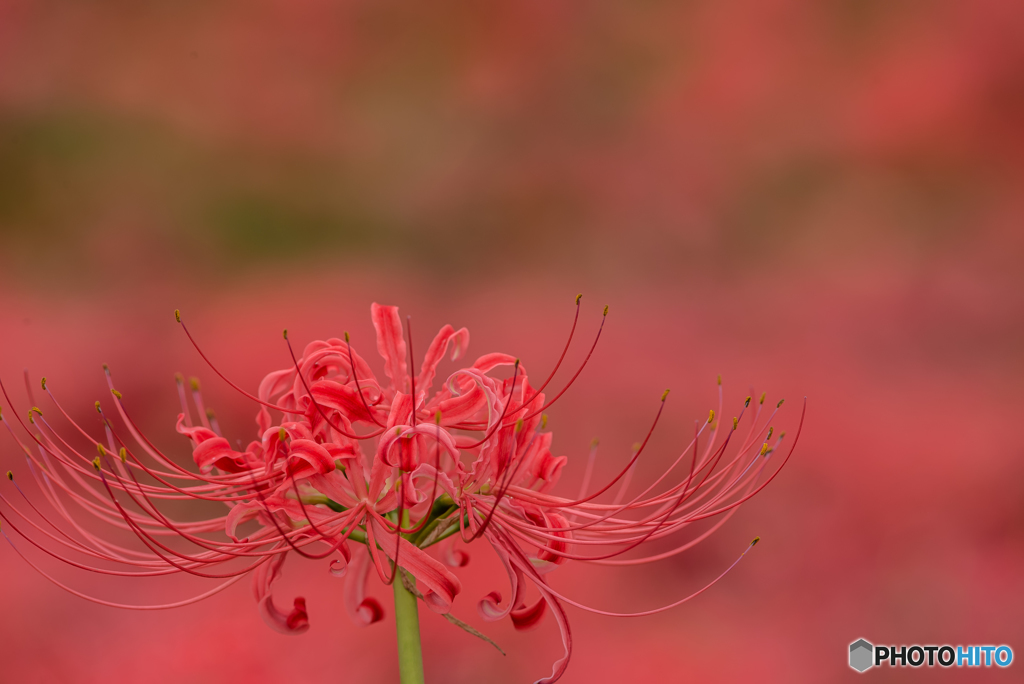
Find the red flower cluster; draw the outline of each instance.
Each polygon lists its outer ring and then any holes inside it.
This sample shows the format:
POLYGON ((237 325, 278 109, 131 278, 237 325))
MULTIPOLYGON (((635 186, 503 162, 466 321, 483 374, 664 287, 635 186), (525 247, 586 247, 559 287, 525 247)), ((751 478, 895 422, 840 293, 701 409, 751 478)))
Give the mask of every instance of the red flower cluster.
MULTIPOLYGON (((571 499, 551 493, 567 458, 553 455, 544 411, 565 392, 582 369, 548 402, 544 393, 569 348, 579 317, 579 297, 575 320, 560 361, 544 382, 534 389, 522 362, 504 353, 490 353, 449 375, 438 390, 432 391, 437 367, 449 350, 452 361, 462 357, 470 340, 467 329, 441 328, 417 368, 396 307, 371 306, 386 381, 380 381, 346 338, 310 342, 290 367, 266 375, 255 396, 235 387, 259 404, 257 438, 242 451, 234 449, 205 409, 197 381, 191 383, 199 424, 191 417, 183 380, 178 381, 182 407, 176 429, 190 440, 197 472, 180 466, 140 432, 106 371, 120 427, 96 404, 106 438, 96 439, 72 420, 41 382, 57 409, 97 454, 89 457, 61 435, 35 406, 29 412, 24 439, 2 419, 26 455, 28 469, 53 512, 46 514, 22 493, 21 506, 0 492, 3 522, 45 553, 75 567, 116 576, 157 576, 180 572, 223 581, 205 594, 168 605, 128 606, 90 597, 61 583, 33 563, 51 581, 74 594, 106 605, 153 610, 188 604, 214 594, 251 573, 256 601, 266 622, 283 633, 300 633, 310 628, 304 598, 296 598, 290 611, 278 608, 270 593, 288 553, 329 561, 332 574, 345 576, 344 602, 354 621, 365 626, 382 619, 382 607, 364 592, 372 569, 384 583, 403 581, 431 610, 448 615, 462 587, 453 570, 469 560, 459 545, 485 538, 505 566, 511 587, 507 602, 496 590, 478 602, 484 620, 510 618, 517 628, 533 627, 550 609, 561 632, 565 653, 542 683, 558 680, 568 664, 572 643, 563 603, 606 614, 576 602, 550 586, 545 575, 570 560, 618 566, 645 563, 678 554, 710 535, 779 472, 768 466, 783 437, 769 425, 776 412, 762 417, 763 395, 741 437, 739 427, 752 401, 748 396, 737 418, 722 422, 721 386, 718 406, 663 475, 637 494, 626 496, 632 473, 664 408, 666 391, 651 429, 615 479, 587 494, 596 451, 593 447, 579 496, 571 499), (226 514, 198 522, 179 522, 162 513, 157 502, 187 499, 223 502, 226 514), (699 536, 662 553, 640 557, 626 553, 717 515, 719 520, 699 536), (83 513, 137 535, 142 547, 126 546, 97 536, 77 519, 83 513), (115 561, 126 569, 112 570, 95 561, 115 561), (529 601, 527 585, 534 586, 540 596, 529 601), (596 500, 617 487, 610 503, 596 500), (437 544, 437 557, 425 550, 437 544)), ((728 569, 701 591, 641 615, 667 610, 700 593, 723 576, 728 569)))

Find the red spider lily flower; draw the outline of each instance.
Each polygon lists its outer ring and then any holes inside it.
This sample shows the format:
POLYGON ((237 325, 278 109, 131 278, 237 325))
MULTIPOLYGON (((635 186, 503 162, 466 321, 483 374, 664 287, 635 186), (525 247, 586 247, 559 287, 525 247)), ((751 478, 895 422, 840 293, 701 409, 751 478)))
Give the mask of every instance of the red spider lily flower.
MULTIPOLYGON (((588 493, 597 446, 593 447, 579 496, 570 499, 553 493, 567 457, 554 455, 544 412, 576 380, 586 361, 551 401, 543 393, 565 358, 579 319, 579 297, 571 333, 556 367, 537 388, 531 385, 524 365, 512 355, 491 352, 449 375, 437 391, 433 389, 437 367, 449 350, 452 361, 462 358, 469 341, 469 331, 445 326, 436 335, 416 371, 411 341, 395 307, 370 307, 386 380, 380 381, 346 338, 311 342, 298 357, 287 342, 294 364, 264 377, 255 396, 233 386, 258 404, 257 437, 242 451, 234 449, 205 409, 197 380, 191 386, 199 423, 192 418, 183 381, 177 379, 182 406, 176 430, 190 440, 196 470, 181 467, 140 432, 105 367, 118 423, 96 402, 104 435, 97 439, 69 418, 43 380, 42 387, 78 436, 66 440, 38 407, 28 411, 28 425, 15 413, 26 437, 0 416, 26 456, 27 467, 48 507, 38 507, 18 486, 19 498, 0 492, 2 521, 42 552, 74 567, 115 576, 159 576, 182 572, 220 581, 212 590, 186 600, 162 605, 123 605, 88 596, 65 585, 13 548, 52 582, 77 596, 106 605, 152 611, 187 604, 214 594, 250 574, 259 612, 271 627, 288 635, 310 629, 304 598, 296 598, 290 610, 277 607, 271 592, 288 554, 326 560, 333 575, 345 576, 344 604, 360 626, 380 621, 385 611, 365 592, 373 572, 385 583, 400 581, 429 608, 464 626, 449 614, 462 587, 453 569, 466 565, 468 555, 454 545, 485 539, 506 568, 510 587, 507 600, 496 590, 478 602, 478 614, 488 622, 509 617, 517 629, 531 628, 550 610, 560 630, 565 652, 542 683, 557 681, 565 670, 573 647, 564 603, 606 615, 648 615, 673 608, 706 590, 734 567, 756 540, 721 575, 699 591, 658 608, 630 614, 612 613, 583 605, 550 585, 547 574, 570 561, 631 566, 675 556, 707 537, 776 476, 793 450, 774 468, 772 458, 784 438, 770 426, 782 402, 766 416, 763 394, 742 431, 751 397, 732 421, 723 421, 721 380, 718 406, 667 470, 641 492, 627 497, 631 476, 665 407, 666 390, 650 430, 612 481, 588 493), (200 521, 178 521, 161 512, 158 502, 192 499, 223 502, 225 514, 200 521), (716 523, 694 539, 652 555, 627 553, 713 517, 716 523), (84 513, 138 537, 141 547, 98 537, 77 519, 84 513)), ((586 358, 594 352, 608 309, 586 358)))

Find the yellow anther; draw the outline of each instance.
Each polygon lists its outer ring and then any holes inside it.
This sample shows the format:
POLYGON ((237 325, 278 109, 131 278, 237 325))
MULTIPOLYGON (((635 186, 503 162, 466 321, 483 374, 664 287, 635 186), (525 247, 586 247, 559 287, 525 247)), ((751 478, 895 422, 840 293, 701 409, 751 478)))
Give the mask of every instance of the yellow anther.
POLYGON ((785 400, 786 399, 782 399, 778 402, 777 407, 778 408, 780 408, 783 404, 785 400))
POLYGON ((756 545, 760 540, 760 537, 758 536, 753 539, 750 545, 752 547, 756 545))
POLYGON ((663 393, 662 398, 661 396, 661 401, 664 402, 669 394, 670 390, 671 389, 666 389, 663 393))
POLYGON ((350 340, 349 334, 346 330, 344 333, 344 339, 347 344, 348 342, 349 344, 350 340))
POLYGON ((609 310, 609 306, 607 305, 605 305, 603 313, 603 316, 607 316, 609 310))
POLYGON ((9 480, 13 481, 14 478, 13 473, 11 470, 7 471, 7 476, 9 480))
POLYGON ((94 405, 97 412, 101 414, 102 416, 102 410, 100 401, 96 400, 94 405))
POLYGON ((181 385, 184 383, 184 378, 182 374, 183 373, 178 372, 175 375, 176 384, 181 385))
POLYGON ((738 417, 734 417, 733 420, 733 430, 736 430, 738 426, 738 417))
POLYGON ((41 386, 44 391, 46 390, 46 378, 44 375, 41 380, 41 386))
POLYGON ((30 410, 30 413, 34 412, 42 416, 42 411, 37 407, 33 406, 30 410))
POLYGON ((436 425, 440 425, 442 414, 440 410, 437 410, 434 417, 435 423, 436 425))
POLYGON ((520 419, 516 422, 514 430, 514 434, 518 434, 522 430, 524 423, 523 419, 520 419))
POLYGON ((747 396, 745 400, 744 406, 747 407, 748 407, 750 403, 752 398, 751 396, 747 396))
POLYGON ((119 451, 119 456, 122 462, 126 462, 127 456, 127 451, 125 447, 121 447, 119 451))
POLYGON ((764 392, 761 396, 759 402, 762 406, 766 397, 766 392, 764 392))
POLYGON ((579 304, 582 297, 582 293, 581 293, 577 295, 575 299, 575 303, 578 305, 579 304))
POLYGON ((640 442, 635 442, 632 446, 632 451, 636 452, 640 450, 641 446, 642 446, 640 442))
POLYGON ((194 391, 200 391, 200 383, 197 377, 191 377, 189 380, 191 389, 194 391))
POLYGON ((101 365, 105 373, 109 374, 109 368, 108 364, 105 363, 101 365))
POLYGON ((721 374, 718 374, 717 379, 717 384, 720 386, 722 383, 722 378, 721 374))
POLYGON ((548 416, 545 412, 545 414, 542 414, 541 429, 542 430, 546 428, 548 421, 548 416))
POLYGON ((780 441, 784 438, 786 434, 785 432, 781 432, 778 438, 780 441))
POLYGON ((97 450, 100 456, 105 456, 106 454, 105 448, 104 448, 102 444, 97 444, 97 450))
POLYGON ((97 457, 93 459, 92 463, 94 467, 98 472, 100 469, 101 460, 99 456, 97 456, 97 457))
POLYGON ((714 419, 715 415, 715 411, 711 408, 709 415, 708 421, 706 422, 711 423, 714 419))
POLYGON ((176 308, 174 312, 175 316, 176 322, 180 323, 181 321, 180 310, 176 308))
POLYGON ((772 427, 770 427, 766 438, 768 440, 770 440, 772 436, 774 428, 772 427))
POLYGON ((279 438, 280 441, 284 441, 287 437, 287 432, 282 426, 279 430, 278 434, 279 438))
POLYGON ((768 449, 768 444, 769 443, 765 442, 762 447, 760 453, 760 455, 764 456, 767 453, 768 449))
POLYGON ((111 389, 111 393, 117 398, 120 399, 122 398, 122 394, 118 391, 115 389, 111 389))
POLYGON ((283 339, 287 340, 288 338, 288 331, 289 330, 285 329, 283 331, 283 339))

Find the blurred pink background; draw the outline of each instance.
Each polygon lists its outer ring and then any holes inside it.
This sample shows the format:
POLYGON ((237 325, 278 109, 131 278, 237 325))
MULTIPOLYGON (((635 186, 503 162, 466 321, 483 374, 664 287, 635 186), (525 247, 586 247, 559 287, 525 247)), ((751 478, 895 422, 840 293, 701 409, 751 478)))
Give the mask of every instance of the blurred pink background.
MULTIPOLYGON (((347 331, 370 346, 369 303, 394 303, 412 316, 421 350, 443 322, 471 328, 470 355, 507 350, 542 378, 558 357, 578 291, 585 295, 577 362, 606 302, 612 308, 598 352, 572 391, 551 411, 556 452, 570 455, 560 492, 576 492, 591 437, 603 439, 599 472, 608 477, 647 427, 665 386, 674 390, 641 480, 676 455, 716 397, 715 376, 722 373, 732 416, 751 386, 789 400, 782 424, 792 430, 804 394, 809 416, 798 450, 782 474, 717 533, 687 555, 639 569, 571 568, 554 575, 555 585, 605 610, 644 610, 683 596, 717 575, 756 534, 764 541, 714 589, 676 610, 650 618, 612 619, 569 609, 576 649, 564 682, 669 682, 1014 681, 1020 669, 848 669, 847 645, 861 636, 876 644, 1008 644, 1024 657, 1024 450, 1018 428, 1024 400, 1024 4, 1007 0, 912 2, 782 0, 699 2, 446 2, 415 6, 385 2, 1 2, 0 19, 0 373, 24 411, 23 367, 86 417, 105 389, 99 364, 107 361, 149 435, 187 460, 187 443, 172 431, 178 409, 172 373, 198 374, 229 435, 250 438, 255 411, 207 370, 173 322, 175 307, 226 373, 247 388, 288 361, 279 330, 301 343, 347 331)), ((3 545, 0 549, 0 680, 24 682, 397 682, 392 621, 361 629, 351 626, 325 565, 290 558, 275 593, 307 597, 312 629, 297 639, 274 634, 259 618, 246 581, 208 601, 176 611, 142 614, 97 607, 53 588, 3 545)), ((476 549, 455 611, 499 642, 507 657, 428 614, 424 619, 427 678, 435 682, 529 682, 547 674, 561 647, 553 620, 526 634, 477 619, 475 601, 506 582, 489 549, 476 549)), ((189 579, 111 584, 47 564, 65 581, 115 600, 145 602, 197 593, 207 586, 189 579)), ((15 443, 2 438, 2 470, 21 463, 15 443)))

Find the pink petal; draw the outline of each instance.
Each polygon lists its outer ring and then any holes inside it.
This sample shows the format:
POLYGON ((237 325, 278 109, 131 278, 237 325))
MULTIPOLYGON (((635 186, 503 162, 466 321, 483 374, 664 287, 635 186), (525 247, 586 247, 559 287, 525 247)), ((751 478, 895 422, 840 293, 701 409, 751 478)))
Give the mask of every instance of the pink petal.
POLYGON ((495 546, 508 544, 505 549, 511 562, 519 572, 523 572, 531 579, 543 598, 551 609, 559 628, 565 652, 562 658, 553 664, 552 674, 548 677, 537 680, 534 684, 553 684, 563 675, 570 659, 572 650, 572 639, 571 632, 564 609, 561 604, 548 588, 542 579, 533 571, 529 561, 521 550, 513 541, 501 538, 495 535, 495 546))
POLYGON ((373 422, 374 418, 381 420, 384 416, 382 412, 376 410, 373 416, 367 411, 366 405, 354 388, 329 380, 320 380, 313 384, 310 389, 317 403, 324 409, 333 409, 342 413, 351 421, 360 420, 366 422, 373 422))
POLYGON ((522 631, 531 629, 539 625, 546 611, 547 603, 543 596, 531 606, 520 605, 511 612, 511 618, 515 629, 522 631))
POLYGON ((399 391, 407 391, 407 367, 406 362, 407 348, 403 336, 403 330, 397 307, 391 306, 382 306, 374 302, 371 306, 371 315, 377 334, 378 351, 385 362, 385 373, 392 382, 392 387, 399 391))
POLYGON ((309 629, 309 622, 304 598, 299 597, 294 600, 293 608, 287 616, 279 610, 274 603, 271 594, 271 586, 280 576, 283 563, 287 554, 281 553, 262 564, 253 572, 253 591, 258 604, 260 613, 269 626, 281 633, 292 635, 302 634, 309 629))
POLYGON ((571 632, 564 609, 558 600, 547 590, 545 585, 538 583, 536 586, 551 609, 559 628, 563 644, 564 656, 555 662, 550 676, 537 680, 534 684, 553 684, 564 674, 572 653, 572 637, 571 632))
POLYGON ((347 611, 355 624, 365 627, 383 619, 383 611, 378 601, 365 595, 366 584, 371 566, 369 554, 364 545, 358 545, 349 564, 350 571, 345 583, 343 594, 344 603, 347 611))
POLYGON ((467 566, 470 559, 468 553, 460 549, 456 549, 454 546, 456 539, 453 535, 440 544, 440 549, 441 557, 446 565, 454 568, 467 566))
POLYGON ((236 535, 237 526, 243 523, 256 518, 264 509, 262 504, 255 501, 238 503, 234 505, 226 517, 225 527, 226 533, 236 542, 240 541, 236 535))
MULTIPOLYGON (((429 608, 435 612, 443 614, 449 612, 455 597, 461 590, 461 584, 458 578, 450 572, 438 561, 403 538, 399 538, 400 552, 398 561, 400 566, 414 576, 429 608)), ((376 541, 387 556, 393 560, 395 556, 396 546, 396 535, 388 531, 373 518, 371 523, 376 541)))
POLYGON ((465 394, 440 401, 436 408, 441 411, 442 417, 441 424, 446 426, 458 424, 474 418, 481 410, 485 408, 488 397, 480 387, 475 386, 465 394))
POLYGON ((332 500, 348 508, 352 508, 358 504, 358 498, 350 483, 339 470, 324 475, 316 474, 310 475, 307 481, 314 489, 332 500))
POLYGON ((199 444, 207 440, 218 438, 218 435, 211 430, 201 426, 189 426, 185 423, 186 415, 182 412, 177 419, 176 430, 178 433, 186 435, 199 444))
POLYGON ((292 368, 269 373, 261 382, 258 391, 258 396, 262 401, 267 401, 272 397, 284 392, 290 385, 292 376, 295 374, 295 370, 292 368))
POLYGON ((521 572, 512 565, 509 555, 502 542, 489 531, 486 531, 485 536, 492 546, 505 568, 508 575, 512 594, 506 608, 501 609, 497 606, 501 600, 501 594, 495 590, 483 598, 478 604, 478 612, 484 620, 496 621, 508 616, 519 600, 521 579, 521 572))
POLYGON ((445 325, 437 334, 424 357, 423 365, 417 380, 417 390, 425 392, 431 387, 435 376, 437 366, 443 357, 450 342, 453 347, 451 360, 454 361, 461 357, 468 345, 469 339, 469 333, 466 328, 462 328, 456 333, 450 325, 445 325))
MULTIPOLYGON (((473 368, 483 373, 487 373, 497 367, 505 365, 511 366, 515 364, 516 357, 500 352, 495 352, 480 356, 473 365, 473 368)), ((520 374, 523 374, 522 366, 520 366, 520 374)))
POLYGON ((330 453, 322 445, 310 440, 299 439, 291 441, 291 449, 287 457, 287 465, 288 473, 298 478, 314 474, 325 474, 334 470, 336 466, 335 462, 330 453))

